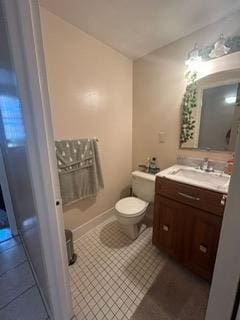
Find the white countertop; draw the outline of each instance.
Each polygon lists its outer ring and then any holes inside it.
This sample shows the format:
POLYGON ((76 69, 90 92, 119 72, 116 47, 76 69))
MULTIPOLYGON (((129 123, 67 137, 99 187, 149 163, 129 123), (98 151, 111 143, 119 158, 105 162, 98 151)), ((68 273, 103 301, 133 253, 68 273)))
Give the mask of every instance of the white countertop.
POLYGON ((230 180, 230 176, 223 173, 219 171, 210 172, 206 172, 189 166, 181 165, 176 164, 158 173, 156 176, 162 177, 179 182, 211 190, 219 192, 226 194, 228 193, 229 184, 230 180))

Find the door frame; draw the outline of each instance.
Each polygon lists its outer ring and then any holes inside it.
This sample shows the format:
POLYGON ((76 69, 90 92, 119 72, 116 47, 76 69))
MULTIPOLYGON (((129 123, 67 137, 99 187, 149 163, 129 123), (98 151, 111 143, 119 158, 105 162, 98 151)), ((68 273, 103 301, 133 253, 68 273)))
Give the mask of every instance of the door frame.
POLYGON ((21 103, 27 138, 26 143, 27 151, 27 156, 34 199, 40 231, 40 237, 49 294, 48 301, 51 312, 51 319, 56 320, 69 320, 74 317, 69 277, 66 246, 63 217, 57 169, 52 125, 44 57, 39 8, 38 0, 2 0, 8 32, 10 49, 18 86, 18 91, 21 103))
POLYGON ((0 149, 0 176, 1 186, 3 197, 9 224, 10 229, 13 236, 17 236, 18 235, 18 231, 16 221, 10 192, 7 178, 6 171, 1 148, 0 149))

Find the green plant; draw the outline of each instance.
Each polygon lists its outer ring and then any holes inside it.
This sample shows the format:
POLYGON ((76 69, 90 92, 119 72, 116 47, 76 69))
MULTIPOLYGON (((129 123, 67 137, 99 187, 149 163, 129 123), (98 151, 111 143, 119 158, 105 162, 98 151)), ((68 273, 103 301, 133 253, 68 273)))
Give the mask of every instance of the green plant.
POLYGON ((181 125, 180 142, 181 144, 185 143, 194 138, 195 120, 193 116, 193 109, 197 107, 197 86, 196 82, 197 76, 197 72, 195 71, 188 71, 186 74, 187 85, 185 93, 183 98, 181 107, 182 111, 182 121, 181 125))

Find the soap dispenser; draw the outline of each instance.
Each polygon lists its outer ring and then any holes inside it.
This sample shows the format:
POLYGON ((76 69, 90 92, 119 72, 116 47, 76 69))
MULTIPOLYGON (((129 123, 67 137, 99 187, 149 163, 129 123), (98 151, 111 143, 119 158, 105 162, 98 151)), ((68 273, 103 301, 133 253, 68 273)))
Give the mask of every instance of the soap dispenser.
POLYGON ((156 161, 156 157, 152 157, 152 158, 149 164, 149 173, 154 174, 158 173, 160 170, 160 169, 157 165, 156 161))
POLYGON ((149 157, 148 156, 146 165, 139 165, 139 169, 140 167, 144 172, 152 174, 155 174, 159 172, 160 170, 160 169, 157 165, 156 161, 156 157, 149 157))

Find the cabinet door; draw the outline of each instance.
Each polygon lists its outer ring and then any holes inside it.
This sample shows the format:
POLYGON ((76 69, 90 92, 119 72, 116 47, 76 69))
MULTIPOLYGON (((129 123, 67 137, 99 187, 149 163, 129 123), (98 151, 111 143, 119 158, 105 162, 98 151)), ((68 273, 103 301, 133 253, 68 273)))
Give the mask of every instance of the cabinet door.
POLYGON ((209 280, 211 279, 215 261, 222 221, 221 217, 213 215, 201 210, 192 208, 189 207, 189 212, 185 227, 185 259, 184 264, 197 273, 201 276, 209 280))
POLYGON ((178 260, 182 260, 184 256, 184 231, 185 216, 186 206, 172 200, 167 199, 156 194, 154 212, 153 237, 153 243, 160 249, 174 257, 178 259, 178 260))

